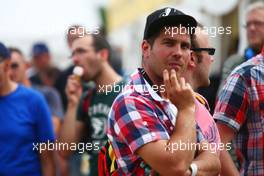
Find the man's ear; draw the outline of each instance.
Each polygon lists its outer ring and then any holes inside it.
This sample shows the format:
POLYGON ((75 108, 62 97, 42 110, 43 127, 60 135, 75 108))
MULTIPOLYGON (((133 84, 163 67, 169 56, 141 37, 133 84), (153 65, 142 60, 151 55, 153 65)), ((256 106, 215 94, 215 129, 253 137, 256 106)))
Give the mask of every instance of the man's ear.
POLYGON ((150 51, 151 47, 149 43, 145 40, 144 39, 141 45, 142 53, 144 58, 148 58, 150 54, 150 51))
POLYGON ((109 51, 107 49, 104 49, 100 50, 97 54, 97 58, 98 56, 101 60, 102 58, 102 61, 108 61, 109 55, 109 51))
POLYGON ((6 59, 4 62, 4 67, 3 67, 5 72, 7 72, 10 68, 10 63, 11 63, 10 59, 6 59))
POLYGON ((189 66, 193 68, 195 68, 197 65, 197 56, 195 52, 191 51, 190 59, 189 66))

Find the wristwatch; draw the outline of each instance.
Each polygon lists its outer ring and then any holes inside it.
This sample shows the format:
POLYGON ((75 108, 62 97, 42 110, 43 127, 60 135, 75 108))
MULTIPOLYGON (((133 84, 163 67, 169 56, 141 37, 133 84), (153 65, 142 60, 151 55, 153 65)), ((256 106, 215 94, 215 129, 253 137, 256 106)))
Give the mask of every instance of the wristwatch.
POLYGON ((197 164, 193 163, 191 163, 190 167, 189 167, 191 171, 191 176, 196 176, 198 171, 198 168, 197 164))

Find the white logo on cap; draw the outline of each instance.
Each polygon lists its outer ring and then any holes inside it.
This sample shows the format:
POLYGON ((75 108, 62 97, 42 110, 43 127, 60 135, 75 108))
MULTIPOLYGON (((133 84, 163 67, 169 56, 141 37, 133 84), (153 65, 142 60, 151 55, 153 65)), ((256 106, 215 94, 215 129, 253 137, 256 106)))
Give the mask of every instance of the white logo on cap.
POLYGON ((166 8, 165 11, 160 14, 160 17, 164 17, 169 15, 171 11, 171 8, 166 8))

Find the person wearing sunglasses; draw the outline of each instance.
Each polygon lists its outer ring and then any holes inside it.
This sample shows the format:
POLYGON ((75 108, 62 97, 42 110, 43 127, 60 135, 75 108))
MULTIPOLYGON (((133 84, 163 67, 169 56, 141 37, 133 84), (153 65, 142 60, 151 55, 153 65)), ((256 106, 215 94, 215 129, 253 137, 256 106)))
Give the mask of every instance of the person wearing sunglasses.
MULTIPOLYGON (((196 91, 201 87, 208 87, 210 84, 209 73, 210 75, 211 66, 214 60, 213 56, 215 52, 215 48, 212 48, 209 43, 209 38, 205 31, 202 31, 203 27, 199 22, 194 36, 192 39, 192 49, 191 47, 192 52, 190 58, 189 64, 186 71, 184 75, 183 75, 187 82, 189 82, 192 88, 196 91)), ((196 120, 198 124, 201 128, 203 134, 206 140, 210 143, 219 146, 221 141, 219 133, 216 124, 213 119, 212 115, 210 113, 210 107, 207 101, 203 96, 196 92, 196 106, 198 107, 196 110, 197 114, 196 115, 196 120)), ((215 150, 219 154, 220 150, 216 146, 215 150)))
POLYGON ((211 68, 211 64, 212 64, 214 60, 213 56, 215 52, 215 48, 212 48, 209 43, 209 39, 208 36, 205 31, 201 30, 204 28, 203 27, 202 25, 198 23, 194 37, 192 39, 192 44, 191 51, 192 51, 191 55, 191 59, 188 66, 187 72, 185 75, 186 80, 190 83, 193 89, 196 90, 202 87, 206 87, 210 85, 210 81, 209 76, 211 68))
POLYGON ((24 59, 23 56, 22 52, 19 49, 15 48, 9 48, 10 53, 11 57, 10 70, 10 76, 11 80, 12 80, 18 83, 21 83, 26 86, 29 87, 31 86, 31 84, 29 80, 26 75, 27 65, 27 64, 24 59))
POLYGON ((191 61, 195 64, 190 66, 192 66, 196 68, 193 70, 192 81, 190 81, 194 83, 192 87, 193 87, 194 91, 201 87, 206 87, 210 85, 210 81, 209 76, 211 67, 211 63, 212 65, 214 59, 213 56, 215 52, 215 48, 213 48, 209 47, 209 41, 208 37, 203 31, 198 29, 198 34, 196 34, 196 41, 194 40, 193 48, 190 49, 194 52, 192 52, 192 59, 191 61))
MULTIPOLYGON (((9 50, 11 58, 10 61, 10 69, 9 73, 11 80, 15 81, 16 83, 23 84, 24 86, 32 88, 40 92, 44 97, 47 102, 52 115, 53 126, 54 126, 55 131, 55 135, 58 136, 58 135, 63 117, 64 116, 63 111, 61 99, 59 94, 55 88, 43 85, 36 85, 31 83, 27 76, 26 72, 27 68, 27 64, 25 60, 24 56, 20 49, 14 47, 10 47, 9 50)), ((42 74, 46 74, 44 71, 42 74)))

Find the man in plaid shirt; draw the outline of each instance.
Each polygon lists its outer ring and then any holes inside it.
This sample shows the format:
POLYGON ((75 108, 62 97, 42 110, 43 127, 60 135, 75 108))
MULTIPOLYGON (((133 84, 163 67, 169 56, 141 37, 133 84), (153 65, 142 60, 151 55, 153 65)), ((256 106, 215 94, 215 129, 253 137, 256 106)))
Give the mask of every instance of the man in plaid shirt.
MULTIPOLYGON (((264 131, 264 47, 263 45, 262 53, 240 65, 229 75, 224 86, 219 95, 215 110, 214 117, 217 121, 222 142, 226 143, 233 139, 238 155, 241 159, 241 166, 240 175, 253 176, 263 176, 264 174, 264 131)), ((230 157, 226 151, 221 151, 221 163, 225 163, 224 167, 221 172, 225 175, 239 175, 230 157)))
POLYGON ((114 150, 118 167, 118 175, 153 175, 154 171, 162 175, 186 175, 192 176, 197 174, 204 175, 217 175, 220 167, 217 155, 209 150, 197 149, 192 144, 197 144, 197 141, 202 146, 208 144, 203 138, 202 134, 195 120, 195 107, 194 92, 188 83, 181 77, 186 70, 190 58, 191 38, 193 30, 197 25, 194 18, 172 8, 165 8, 156 11, 149 15, 147 19, 142 45, 142 54, 143 58, 142 62, 143 68, 138 69, 131 77, 131 82, 125 89, 116 99, 113 104, 109 115, 108 128, 108 135, 114 150), (175 30, 179 30, 175 34, 175 30))

